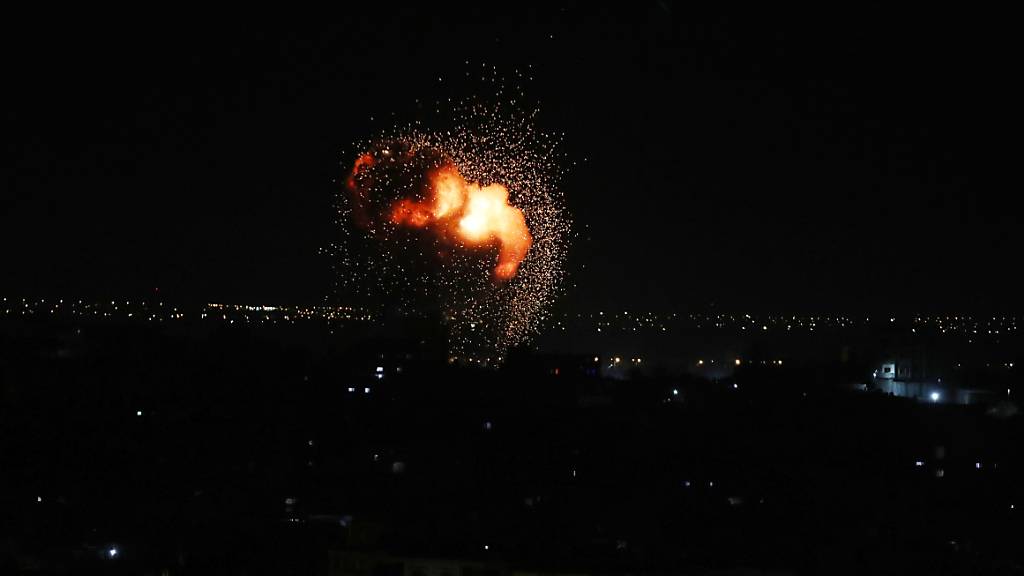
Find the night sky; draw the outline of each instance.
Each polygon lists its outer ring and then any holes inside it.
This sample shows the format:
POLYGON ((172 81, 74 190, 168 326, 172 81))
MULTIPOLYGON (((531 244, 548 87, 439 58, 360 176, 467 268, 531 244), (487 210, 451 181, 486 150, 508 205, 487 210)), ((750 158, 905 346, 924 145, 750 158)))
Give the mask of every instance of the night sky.
POLYGON ((511 78, 519 71, 534 76, 525 89, 541 106, 540 127, 564 133, 568 174, 563 185, 578 235, 570 251, 571 286, 562 309, 818 311, 1019 311, 1019 176, 1014 163, 1020 148, 1016 52, 997 15, 966 19, 957 14, 689 14, 664 3, 630 3, 618 8, 552 3, 528 9, 512 4, 467 12, 435 7, 362 11, 316 20, 317 25, 137 22, 97 25, 9 22, 3 36, 6 181, 2 205, 0 293, 17 296, 132 297, 155 294, 180 300, 315 304, 331 291, 330 263, 318 250, 336 238, 331 199, 357 152, 352 143, 416 112, 416 102, 470 95, 488 88, 478 78, 484 64, 511 78))

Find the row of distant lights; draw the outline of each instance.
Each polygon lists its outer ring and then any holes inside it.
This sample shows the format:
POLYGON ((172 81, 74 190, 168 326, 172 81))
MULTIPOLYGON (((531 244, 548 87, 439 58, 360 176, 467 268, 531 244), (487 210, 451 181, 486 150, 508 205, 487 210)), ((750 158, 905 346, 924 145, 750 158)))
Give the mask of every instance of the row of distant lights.
MULTIPOLYGON (((281 314, 281 319, 287 322, 294 322, 294 318, 305 319, 317 318, 327 320, 348 320, 371 321, 373 317, 368 312, 351 307, 342 306, 336 307, 321 306, 315 307, 302 307, 209 303, 205 306, 209 312, 220 312, 221 320, 228 320, 228 316, 224 312, 237 313, 244 322, 257 321, 264 321, 277 322, 277 318, 271 317, 269 313, 273 312, 281 314), (262 317, 256 316, 262 312, 262 317)), ((203 313, 200 318, 206 319, 211 314, 203 313)))
MULTIPOLYGON (((115 312, 121 312, 121 306, 128 308, 132 305, 131 301, 126 301, 122 304, 117 301, 110 301, 108 309, 102 309, 108 305, 104 302, 98 303, 84 303, 81 299, 70 303, 70 315, 82 315, 99 316, 108 318, 114 315, 108 310, 112 309, 115 312)), ((52 315, 58 313, 64 305, 64 299, 57 299, 46 306, 46 299, 41 299, 37 301, 21 298, 21 315, 33 315, 37 313, 37 308, 48 307, 42 312, 47 312, 52 315)), ((152 313, 150 302, 142 301, 137 303, 143 313, 152 313)), ((171 312, 167 319, 181 319, 184 315, 178 312, 177 308, 171 308, 171 312)), ((150 314, 146 319, 150 321, 163 321, 166 317, 150 314)), ((3 311, 6 315, 18 312, 6 307, 3 311)), ((126 317, 131 318, 135 317, 135 312, 126 312, 126 317)), ((157 302, 156 307, 164 308, 163 302, 157 302)), ((2 302, 7 303, 9 298, 4 297, 2 302)), ((166 314, 166 310, 162 310, 161 314, 166 314)))
MULTIPOLYGON (((621 363, 623 359, 617 356, 609 359, 611 365, 617 365, 621 363)), ((642 358, 637 357, 635 358, 628 358, 629 362, 636 364, 642 364, 642 358)), ((593 358, 593 362, 596 363, 600 362, 600 357, 596 356, 593 358)))
MULTIPOLYGON (((770 315, 763 317, 765 321, 770 323, 793 322, 817 322, 854 323, 861 319, 847 316, 821 316, 813 315, 809 316, 789 315, 770 315)), ((689 314, 688 319, 702 321, 707 320, 757 323, 762 318, 749 314, 738 315, 734 314, 719 314, 715 315, 695 314, 689 314)), ((950 322, 950 321, 979 322, 985 320, 975 320, 974 316, 965 315, 961 316, 914 316, 913 321, 917 323, 950 322)), ((680 316, 675 313, 662 314, 650 312, 631 313, 623 310, 622 316, 637 319, 675 319, 680 316)), ((1015 323, 1019 317, 1009 316, 992 316, 988 322, 1008 322, 1015 323)), ((596 317, 593 313, 585 315, 579 312, 575 318, 591 318, 596 317)), ((619 313, 609 312, 607 316, 619 319, 619 313)), ((598 311, 597 316, 602 318, 606 316, 605 311, 598 311)), ((865 316, 862 320, 866 323, 871 322, 871 316, 865 316)), ((886 318, 892 323, 896 322, 897 317, 891 316, 886 318)))
MULTIPOLYGON (((370 321, 373 317, 366 312, 349 307, 326 307, 300 308, 276 306, 235 305, 211 303, 206 306, 207 311, 200 314, 201 319, 216 317, 208 311, 226 311, 240 313, 242 320, 248 322, 252 320, 249 313, 263 313, 263 317, 255 320, 277 321, 266 313, 270 312, 284 312, 284 321, 294 321, 293 318, 320 318, 328 320, 355 320, 370 321)), ((113 316, 112 312, 121 312, 128 318, 136 318, 136 312, 143 312, 139 316, 151 321, 162 321, 166 319, 182 319, 186 316, 175 307, 168 307, 170 311, 164 310, 164 302, 158 302, 154 305, 144 300, 134 303, 137 308, 133 311, 128 311, 134 304, 130 301, 119 302, 115 301, 91 303, 79 300, 70 302, 69 312, 73 315, 83 315, 100 316, 107 318, 113 316), (161 309, 158 316, 156 308, 161 309)), ((48 306, 46 299, 32 300, 22 298, 20 302, 21 314, 34 314, 43 306, 49 314, 57 314, 64 306, 64 299, 53 300, 48 306)), ((17 310, 5 307, 3 312, 7 314, 17 313, 17 310)), ((227 314, 220 314, 221 319, 228 320, 227 314)), ((4 297, 2 302, 7 303, 9 298, 4 297)))
MULTIPOLYGON (((748 327, 767 331, 770 325, 785 325, 786 330, 792 330, 795 324, 798 328, 807 328, 812 331, 819 325, 845 327, 857 325, 859 319, 840 316, 811 316, 805 317, 795 316, 768 316, 762 320, 747 314, 741 316, 721 314, 719 315, 689 315, 690 320, 697 322, 700 328, 703 322, 711 322, 716 328, 725 328, 729 324, 740 323, 739 329, 746 331, 748 327)), ((984 321, 976 321, 970 316, 947 316, 943 317, 915 317, 912 321, 916 324, 937 324, 942 333, 946 333, 948 329, 972 330, 972 334, 977 334, 984 321), (950 322, 964 322, 959 326, 949 326, 950 322)), ((631 329, 636 332, 637 327, 659 327, 663 332, 667 330, 663 323, 676 320, 678 315, 674 314, 632 313, 622 312, 622 320, 629 320, 636 324, 631 329)), ((587 318, 598 318, 596 332, 602 332, 602 328, 613 328, 613 320, 620 320, 619 313, 609 313, 607 318, 604 311, 593 314, 586 315, 587 318)), ((1016 317, 997 317, 993 316, 988 324, 1004 328, 1007 332, 1016 330, 1016 317)), ((1000 329, 987 329, 988 335, 1000 335, 1000 329)), ((887 317, 889 324, 896 323, 897 317, 887 317)), ((864 317, 863 324, 871 323, 871 317, 864 317)), ((565 330, 563 323, 559 320, 557 324, 565 330)), ((584 319, 584 314, 577 314, 577 318, 584 319)), ((916 327, 911 330, 916 333, 916 327)))
MULTIPOLYGON (((252 320, 247 313, 264 313, 264 317, 255 319, 277 322, 267 312, 289 312, 283 316, 284 321, 294 322, 293 317, 372 321, 371 315, 351 307, 325 307, 299 308, 279 306, 255 305, 236 305, 209 303, 206 308, 213 310, 228 310, 242 313, 244 321, 248 322, 252 320)), ((786 323, 785 329, 791 330, 794 324, 801 328, 806 327, 813 331, 821 322, 827 325, 835 324, 841 327, 856 324, 855 319, 848 317, 815 316, 801 317, 770 316, 761 321, 748 314, 737 319, 737 315, 690 315, 690 320, 714 322, 715 327, 724 328, 727 322, 742 322, 741 329, 746 330, 748 325, 755 327, 759 324, 762 331, 767 331, 770 325, 786 323)), ((946 316, 942 317, 914 317, 914 324, 937 324, 942 333, 958 329, 978 334, 983 324, 969 316, 946 316), (950 326, 949 322, 961 322, 964 324, 950 326)), ((622 312, 625 317, 654 328, 657 323, 662 332, 668 330, 661 321, 677 319, 678 314, 667 314, 662 318, 652 313, 633 314, 622 312)), ((1016 331, 1017 318, 992 316, 989 325, 996 323, 1006 331, 1016 331)), ((35 313, 35 307, 46 303, 46 299, 32 301, 22 298, 23 312, 35 313)), ((101 314, 96 308, 105 304, 86 304, 79 300, 73 304, 72 313, 78 313, 74 306, 84 306, 95 316, 101 314)), ((50 314, 56 313, 59 306, 63 305, 64 300, 60 299, 51 305, 50 314)), ((989 335, 1000 335, 1000 329, 987 328, 984 332, 989 335)), ((168 319, 181 319, 185 315, 174 310, 168 319)), ((596 332, 602 332, 601 324, 610 329, 612 322, 600 322, 596 332)), ((115 311, 119 311, 119 304, 115 301, 109 301, 115 311)), ((162 317, 150 315, 149 320, 163 321, 162 317)), ((888 317, 889 323, 896 323, 896 317, 888 317)), ((110 312, 103 312, 103 317, 111 317, 110 312)), ((870 323, 870 317, 864 317, 864 323, 870 323)), ((201 318, 206 319, 210 314, 202 313, 201 318)), ((147 307, 149 303, 142 301, 140 306, 147 307)), ((131 301, 125 301, 124 306, 131 306, 131 301)), ((605 312, 598 312, 599 317, 605 317, 605 312)), ((5 309, 5 313, 12 313, 12 309, 5 309)), ((222 320, 229 320, 225 315, 221 315, 222 320)), ((158 306, 163 308, 163 303, 159 301, 158 306)), ((133 317, 133 313, 128 313, 127 317, 133 317)), ((3 302, 8 302, 8 298, 4 297, 3 302)), ((916 328, 912 328, 912 332, 916 333, 916 328)))
MULTIPOLYGON (((739 316, 728 314, 710 315, 692 314, 688 316, 692 320, 706 320, 738 322, 746 322, 754 325, 761 323, 764 329, 769 324, 779 324, 784 322, 809 323, 856 323, 856 318, 840 316, 768 316, 761 320, 749 314, 739 316)), ((263 311, 294 310, 302 314, 325 314, 341 312, 352 313, 363 312, 357 308, 345 306, 292 307, 288 306, 208 303, 206 308, 256 312, 263 311)), ((976 320, 971 316, 947 316, 925 317, 918 316, 913 318, 914 323, 922 324, 951 322, 964 322, 978 325, 985 320, 976 320)), ((663 319, 676 319, 679 314, 631 313, 624 311, 623 316, 633 319, 653 321, 663 319)), ((987 321, 991 323, 1009 323, 1014 326, 1019 318, 1011 316, 993 316, 987 321)), ((21 297, 20 302, 25 306, 36 306, 47 303, 47 299, 31 300, 21 297)), ((95 307, 106 303, 86 303, 80 299, 72 302, 72 306, 95 307)), ((57 299, 50 304, 56 307, 64 304, 64 299, 57 299)), ((150 303, 144 300, 137 303, 145 308, 150 303)), ((889 323, 896 323, 897 317, 888 317, 889 323)), ((110 306, 119 306, 118 301, 112 300, 110 306)), ((131 301, 125 300, 123 306, 131 306, 131 301)), ((870 323, 871 317, 865 317, 863 322, 870 323)), ((3 296, 2 301, 6 303, 10 299, 3 296)), ((163 307, 163 302, 158 302, 157 306, 163 307)), ((577 314, 577 318, 583 318, 583 314, 577 314)), ((611 314, 614 318, 618 318, 619 314, 611 314)), ((604 318, 603 311, 597 314, 604 318)))

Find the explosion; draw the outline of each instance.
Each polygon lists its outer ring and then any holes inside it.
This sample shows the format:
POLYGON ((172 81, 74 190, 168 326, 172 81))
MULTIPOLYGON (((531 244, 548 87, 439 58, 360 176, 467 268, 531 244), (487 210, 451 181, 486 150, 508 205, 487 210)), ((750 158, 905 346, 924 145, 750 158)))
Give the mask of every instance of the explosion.
POLYGON ((484 245, 497 241, 500 245, 497 265, 494 272, 498 278, 506 280, 514 276, 532 243, 532 238, 527 227, 522 211, 508 203, 508 190, 501 183, 481 187, 478 183, 467 182, 454 166, 445 166, 430 177, 431 199, 425 203, 411 199, 401 199, 394 204, 391 213, 391 222, 398 225, 406 225, 418 228, 437 227, 447 231, 453 230, 462 241, 475 245, 484 245))
POLYGON ((448 328, 450 358, 485 363, 499 363, 508 349, 524 342, 539 329, 561 285, 569 225, 557 186, 561 173, 557 139, 534 128, 534 111, 527 113, 507 102, 490 108, 473 101, 449 107, 440 129, 426 129, 420 120, 385 132, 361 145, 339 195, 339 221, 347 239, 336 246, 339 287, 346 291, 345 298, 371 308, 384 307, 409 316, 435 309, 448 328))

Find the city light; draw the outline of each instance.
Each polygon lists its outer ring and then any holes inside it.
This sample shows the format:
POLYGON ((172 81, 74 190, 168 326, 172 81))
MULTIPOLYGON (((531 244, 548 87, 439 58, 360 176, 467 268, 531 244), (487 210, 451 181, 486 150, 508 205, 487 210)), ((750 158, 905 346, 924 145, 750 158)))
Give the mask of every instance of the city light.
MULTIPOLYGON (((331 322, 354 321, 370 322, 376 319, 370 310, 346 306, 297 306, 281 305, 208 303, 191 313, 160 301, 135 300, 127 301, 112 300, 97 302, 73 300, 20 299, 20 305, 13 306, 9 297, 0 308, 0 316, 23 316, 46 315, 85 318, 118 318, 146 322, 180 321, 188 317, 229 323, 258 324, 294 324, 300 321, 320 321, 331 322)), ((786 326, 787 330, 848 329, 872 323, 870 318, 768 315, 692 314, 684 316, 647 312, 615 314, 611 320, 608 314, 596 312, 579 316, 588 331, 595 329, 599 332, 639 332, 649 330, 661 333, 681 326, 680 322, 689 322, 692 326, 739 330, 756 329, 764 330, 772 326, 786 326)), ((1018 332, 1017 317, 980 318, 969 316, 943 317, 939 316, 927 317, 913 318, 915 334, 930 331, 943 334, 984 335, 998 336, 1018 332)), ((563 330, 572 325, 569 317, 554 321, 563 330)), ((1014 362, 1000 360, 1000 366, 1014 368, 1014 362)), ((479 329, 479 321, 474 321, 466 325, 475 324, 479 329)), ((890 323, 894 323, 897 317, 889 317, 890 323)))
POLYGON ((940 398, 940 393, 938 392, 932 392, 930 395, 930 399, 934 402, 938 402, 940 398))

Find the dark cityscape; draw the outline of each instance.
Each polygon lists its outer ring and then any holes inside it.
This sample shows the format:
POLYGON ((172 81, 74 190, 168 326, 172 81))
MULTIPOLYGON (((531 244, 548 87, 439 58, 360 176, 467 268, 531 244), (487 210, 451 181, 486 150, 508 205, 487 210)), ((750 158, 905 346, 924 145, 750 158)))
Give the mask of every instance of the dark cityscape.
POLYGON ((176 14, 160 21, 18 15, 5 26, 5 138, 8 163, 0 241, 0 575, 206 575, 438 576, 1024 574, 1024 440, 1019 200, 1011 158, 1018 121, 1009 17, 993 13, 875 10, 712 14, 663 1, 604 6, 575 2, 480 6, 362 6, 300 22, 176 14))

